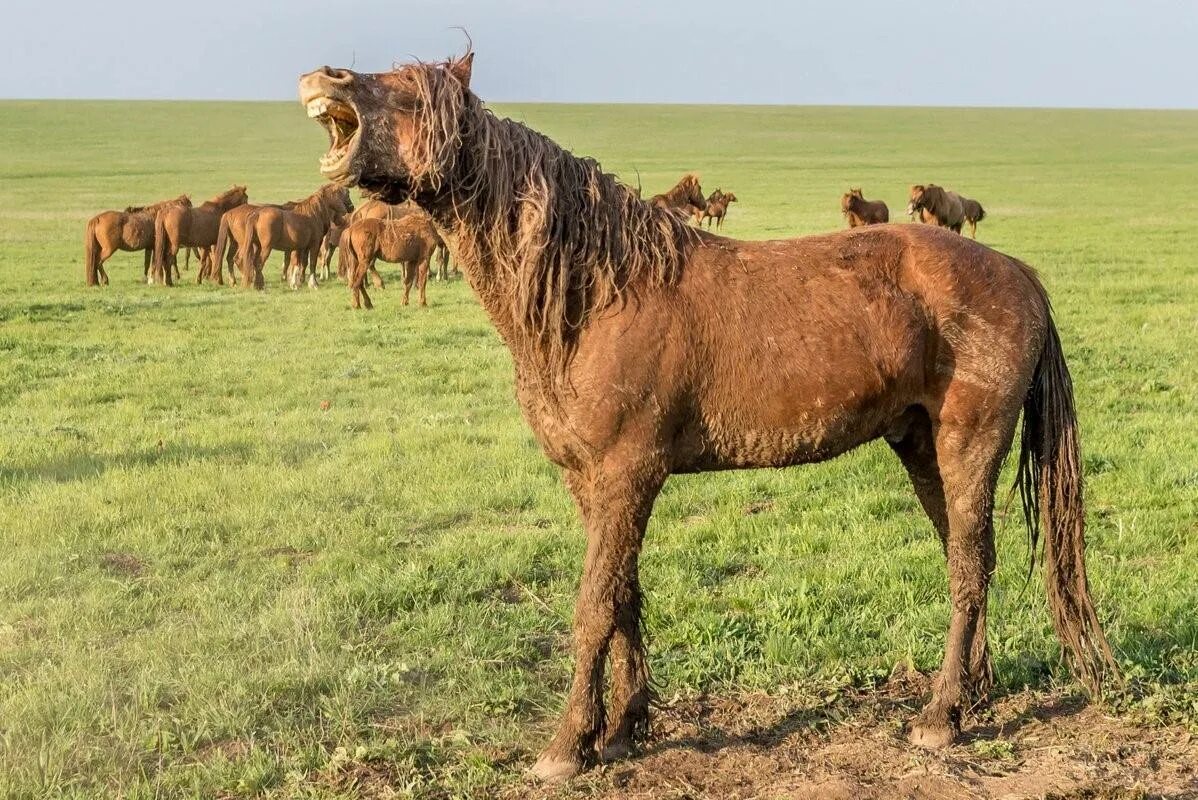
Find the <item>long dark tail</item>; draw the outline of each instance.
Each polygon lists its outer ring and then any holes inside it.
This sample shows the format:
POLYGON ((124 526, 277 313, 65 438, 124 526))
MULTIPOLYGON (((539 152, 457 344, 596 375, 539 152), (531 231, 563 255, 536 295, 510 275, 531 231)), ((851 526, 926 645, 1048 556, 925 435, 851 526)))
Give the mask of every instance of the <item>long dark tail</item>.
POLYGON ((984 207, 979 203, 975 201, 976 215, 973 221, 976 223, 981 221, 985 219, 986 213, 984 207))
POLYGON ((1089 590, 1085 561, 1083 484, 1078 427, 1070 375, 1062 350, 1058 333, 1050 315, 1045 344, 1024 404, 1017 479, 1025 521, 1029 530, 1033 568, 1041 527, 1045 530, 1043 540, 1046 589, 1054 625, 1074 675, 1096 696, 1108 677, 1118 680, 1119 670, 1098 619, 1089 590))
POLYGON ((85 231, 85 275, 86 285, 91 286, 99 285, 98 277, 100 258, 100 246, 95 231, 98 219, 93 217, 87 224, 85 231))

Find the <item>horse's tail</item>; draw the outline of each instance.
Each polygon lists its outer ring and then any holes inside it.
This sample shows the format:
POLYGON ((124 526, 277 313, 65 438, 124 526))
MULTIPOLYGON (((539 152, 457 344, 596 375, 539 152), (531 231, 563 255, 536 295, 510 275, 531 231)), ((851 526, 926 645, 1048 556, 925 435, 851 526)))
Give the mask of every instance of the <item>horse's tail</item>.
POLYGON ((260 209, 254 209, 246 217, 242 246, 243 251, 240 255, 242 263, 243 285, 253 284, 256 271, 260 245, 256 233, 256 224, 260 209))
POLYGON ((350 233, 350 227, 347 226, 341 233, 338 242, 338 253, 337 274, 339 278, 345 279, 354 267, 354 256, 352 252, 352 241, 350 233))
POLYGON ((1016 481, 1031 545, 1030 567, 1034 568, 1039 531, 1044 528, 1043 555, 1047 595, 1057 635, 1065 649, 1071 670, 1092 694, 1098 694, 1107 675, 1118 679, 1119 670, 1099 622, 1089 591, 1085 561, 1083 484, 1078 427, 1070 375, 1051 313, 1047 309, 1048 332, 1024 405, 1016 481))
POLYGON ((986 213, 984 207, 978 202, 974 200, 974 206, 976 210, 976 214, 973 220, 974 223, 984 220, 986 213))
POLYGON ((153 262, 154 270, 162 275, 164 283, 170 283, 172 278, 168 261, 169 243, 165 220, 166 210, 158 212, 155 216, 154 253, 153 262))
POLYGON ((86 285, 91 286, 99 285, 98 275, 100 262, 100 246, 96 232, 99 217, 94 217, 86 224, 84 245, 85 255, 85 277, 86 285))
POLYGON ((440 262, 439 274, 448 279, 450 256, 447 245, 441 237, 437 235, 435 246, 435 253, 438 257, 440 262))
POLYGON ((224 269, 225 251, 228 243, 229 231, 229 224, 227 214, 222 214, 219 223, 217 236, 211 252, 211 258, 214 270, 219 278, 224 269))

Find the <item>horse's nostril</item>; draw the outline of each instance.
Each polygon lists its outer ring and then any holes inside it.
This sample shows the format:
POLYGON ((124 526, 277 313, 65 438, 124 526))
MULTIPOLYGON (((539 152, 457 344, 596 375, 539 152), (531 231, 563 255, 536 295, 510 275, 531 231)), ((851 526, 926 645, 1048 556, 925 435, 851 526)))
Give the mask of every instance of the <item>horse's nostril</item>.
POLYGON ((321 68, 320 72, 328 78, 338 83, 347 83, 353 79, 353 72, 343 69, 333 68, 326 65, 321 68))

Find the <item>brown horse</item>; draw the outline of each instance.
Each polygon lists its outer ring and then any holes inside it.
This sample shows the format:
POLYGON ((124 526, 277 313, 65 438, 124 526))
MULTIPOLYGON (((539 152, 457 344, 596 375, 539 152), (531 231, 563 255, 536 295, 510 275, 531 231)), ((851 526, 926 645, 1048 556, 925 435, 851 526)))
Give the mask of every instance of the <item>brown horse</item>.
POLYGON ((262 268, 274 248, 291 252, 290 264, 284 264, 291 288, 298 288, 303 282, 308 269, 312 269, 311 285, 315 285, 315 259, 321 242, 328 228, 352 208, 348 190, 332 183, 321 186, 312 196, 296 203, 292 209, 266 207, 251 211, 245 223, 246 232, 242 262, 242 287, 264 288, 262 268))
MULTIPOLYGON (((397 220, 418 209, 411 204, 393 205, 371 198, 356 208, 351 215, 344 220, 344 224, 331 226, 323 239, 318 256, 322 279, 328 279, 330 275, 330 267, 333 253, 340 247, 341 239, 347 226, 355 221, 365 219, 376 219, 397 220)), ((371 268, 376 287, 382 288, 382 280, 377 271, 371 268)), ((344 278, 344 274, 339 265, 338 276, 344 278)))
POLYGON ((584 521, 587 545, 574 620, 574 676, 557 733, 532 770, 544 780, 565 780, 596 760, 624 756, 648 725, 650 686, 641 627, 638 555, 655 498, 669 474, 822 462, 879 437, 893 447, 945 548, 951 611, 944 658, 928 704, 909 730, 912 743, 939 748, 953 741, 972 693, 984 695, 992 676, 986 633, 986 601, 995 560, 992 514, 999 471, 1023 412, 1017 475, 1033 548, 1043 532, 1046 591, 1057 632, 1076 675, 1093 691, 1116 669, 1091 600, 1086 577, 1080 452, 1071 381, 1045 291, 1031 267, 1000 253, 928 226, 874 226, 782 241, 737 241, 694 229, 662 209, 639 201, 593 160, 578 158, 527 126, 492 115, 469 89, 472 57, 437 63, 417 62, 374 76, 325 67, 300 78, 301 101, 330 132, 331 149, 321 160, 322 173, 392 203, 414 198, 450 241, 481 304, 513 356, 518 402, 546 455, 560 467, 584 521), (612 686, 605 712, 604 673, 610 659, 612 686))
POLYGON ((985 218, 986 214, 984 209, 978 201, 968 198, 962 197, 965 221, 969 226, 972 239, 976 239, 976 225, 985 218))
MULTIPOLYGON (((208 276, 223 285, 222 269, 221 265, 223 261, 229 273, 230 284, 235 285, 237 281, 235 267, 241 265, 241 258, 246 239, 246 222, 253 211, 269 207, 290 210, 300 201, 290 201, 279 204, 243 204, 230 209, 221 216, 217 238, 213 248, 208 276)), ((283 267, 285 271, 290 259, 290 253, 284 251, 283 267)))
POLYGON ((849 227, 853 228, 865 225, 887 223, 889 219, 889 211, 887 205, 882 201, 872 201, 864 200, 861 188, 849 188, 851 189, 841 197, 841 208, 849 227))
POLYGON ((217 239, 220 220, 223 214, 232 208, 246 203, 248 198, 246 187, 236 185, 197 207, 174 207, 163 211, 155 220, 155 254, 151 279, 156 278, 169 285, 172 281, 169 270, 164 268, 168 261, 176 259, 178 250, 183 247, 195 247, 199 249, 201 265, 197 275, 200 282, 210 273, 211 250, 217 239))
POLYGON ((717 188, 707 200, 697 223, 706 222, 709 230, 711 226, 711 220, 715 219, 717 229, 722 228, 722 223, 725 217, 730 203, 738 201, 735 193, 730 192, 726 193, 717 188))
POLYGON ((648 201, 651 205, 669 210, 674 210, 684 219, 701 215, 708 201, 704 198, 698 176, 692 173, 688 173, 681 178, 677 184, 665 193, 655 195, 648 201))
POLYGON ((144 251, 144 270, 143 279, 148 279, 154 242, 155 219, 159 212, 171 206, 190 207, 192 202, 186 194, 176 198, 145 206, 131 206, 122 211, 105 211, 91 218, 85 226, 85 281, 88 286, 107 285, 110 280, 102 264, 118 251, 144 251))
MULTIPOLYGON (((345 230, 339 257, 338 274, 344 275, 351 290, 353 308, 373 308, 372 303, 365 287, 365 277, 368 271, 373 271, 376 259, 404 265, 404 286, 403 305, 409 305, 409 293, 414 281, 417 285, 421 307, 427 306, 426 289, 429 268, 433 253, 445 246, 428 215, 417 210, 393 221, 375 218, 361 219, 349 225, 345 230)), ((381 278, 375 284, 381 288, 381 278)))
POLYGON ((960 234, 963 225, 968 219, 966 208, 968 203, 973 205, 975 217, 970 228, 976 233, 976 223, 984 217, 984 212, 978 203, 934 184, 927 185, 912 185, 910 191, 910 201, 906 212, 909 217, 918 213, 921 222, 951 229, 960 234))

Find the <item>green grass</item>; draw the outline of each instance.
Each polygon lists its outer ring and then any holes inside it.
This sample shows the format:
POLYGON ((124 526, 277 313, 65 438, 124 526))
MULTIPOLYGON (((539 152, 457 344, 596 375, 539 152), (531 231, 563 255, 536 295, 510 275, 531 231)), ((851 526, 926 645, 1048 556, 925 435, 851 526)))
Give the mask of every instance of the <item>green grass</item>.
MULTIPOLYGON (((204 199, 239 181, 257 201, 297 197, 313 189, 324 136, 296 104, 46 103, 0 102, 0 700, 0 796, 17 798, 194 796, 357 797, 356 783, 382 776, 400 796, 465 796, 513 780, 549 731, 568 677, 568 622, 583 542, 557 471, 540 455, 514 403, 510 360, 464 283, 430 286, 431 309, 400 309, 394 288, 377 294, 374 313, 351 313, 343 286, 291 293, 272 280, 265 294, 215 287, 140 285, 141 256, 122 253, 109 262, 110 288, 84 288, 81 261, 82 223, 95 211, 179 194, 204 199)), ((1050 290, 1078 392, 1088 485, 1090 576, 1117 655, 1138 688, 1119 707, 1151 719, 1198 721, 1198 416, 1198 191, 1198 112, 523 106, 500 108, 635 182, 635 167, 650 194, 697 168, 706 187, 737 191, 725 231, 746 238, 782 237, 840 227, 838 195, 852 184, 901 213, 907 184, 934 180, 981 199, 989 211, 980 238, 1039 267, 1050 290)), ((876 443, 824 466, 671 478, 655 510, 642 563, 654 669, 666 694, 869 682, 901 660, 932 670, 939 662, 948 612, 940 547, 890 451, 876 443)), ((1002 688, 1045 687, 1063 678, 1039 581, 1025 585, 1026 539, 1013 511, 999 519, 1000 564, 991 602, 991 636, 1002 688)))

